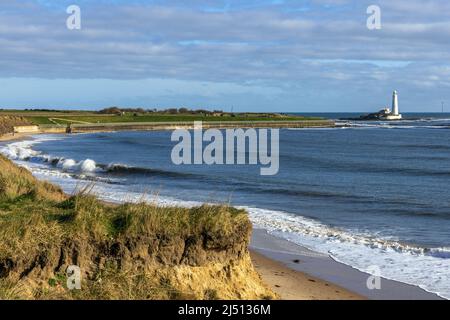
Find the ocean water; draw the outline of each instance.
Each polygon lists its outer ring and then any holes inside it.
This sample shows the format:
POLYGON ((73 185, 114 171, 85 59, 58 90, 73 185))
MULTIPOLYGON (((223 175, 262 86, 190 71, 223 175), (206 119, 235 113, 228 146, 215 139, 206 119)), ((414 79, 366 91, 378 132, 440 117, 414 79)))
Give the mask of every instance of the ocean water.
MULTIPOLYGON (((33 172, 35 176, 58 183, 69 193, 87 184, 95 183, 94 192, 107 201, 157 201, 163 204, 196 205, 202 202, 227 203, 247 209, 254 224, 278 236, 320 252, 329 254, 336 260, 365 271, 377 265, 384 277, 419 286, 450 299, 450 114, 409 114, 406 121, 390 122, 373 122, 341 121, 347 127, 327 129, 280 129, 280 170, 276 176, 259 176, 259 166, 240 166, 173 165, 170 157, 172 148, 176 143, 170 140, 170 132, 124 132, 69 135, 41 135, 28 140, 5 144, 0 148, 2 153, 33 172)), ((347 118, 353 115, 329 114, 331 118, 347 118)))

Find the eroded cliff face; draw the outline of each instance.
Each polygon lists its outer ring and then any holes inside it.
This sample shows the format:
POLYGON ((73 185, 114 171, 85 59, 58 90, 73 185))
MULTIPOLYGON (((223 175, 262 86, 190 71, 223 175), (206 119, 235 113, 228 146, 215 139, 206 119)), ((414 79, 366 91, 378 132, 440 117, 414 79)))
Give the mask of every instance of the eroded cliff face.
POLYGON ((0 116, 0 136, 5 134, 12 133, 13 133, 13 127, 16 126, 28 125, 32 124, 29 121, 22 117, 14 116, 0 116))
POLYGON ((143 251, 139 252, 127 253, 126 245, 115 243, 113 248, 97 243, 83 244, 65 243, 43 252, 37 252, 26 259, 3 259, 0 263, 1 279, 10 285, 16 298, 34 299, 38 298, 65 299, 174 299, 182 298, 195 299, 271 299, 276 297, 262 282, 259 275, 255 272, 247 251, 243 251, 235 258, 217 259, 214 251, 201 249, 188 255, 197 260, 196 253, 203 254, 204 263, 198 264, 187 264, 183 260, 166 264, 158 259, 162 256, 167 257, 175 248, 157 247, 144 241, 139 244, 143 251), (70 265, 78 265, 82 273, 82 290, 68 291, 66 287, 66 276, 65 272, 70 265), (125 254, 114 252, 116 246, 123 247, 125 254))
POLYGON ((253 267, 247 250, 251 232, 251 224, 245 211, 223 206, 204 206, 190 209, 161 207, 145 204, 108 205, 85 193, 69 198, 58 188, 50 184, 37 181, 24 169, 20 169, 4 158, 0 156, 0 298, 23 299, 176 299, 180 298, 199 299, 266 299, 277 298, 263 282, 253 267), (72 265, 79 266, 81 273, 81 290, 68 290, 66 269, 72 265))
POLYGON ((258 274, 254 271, 247 248, 248 242, 248 231, 243 228, 242 233, 229 240, 215 239, 206 234, 197 236, 181 237, 162 237, 158 235, 144 235, 136 237, 123 236, 113 240, 98 240, 91 238, 62 239, 58 237, 52 244, 30 250, 24 255, 0 258, 0 278, 10 283, 16 283, 20 298, 69 298, 132 299, 167 299, 178 298, 201 299, 258 299, 275 298, 273 294, 262 282, 258 274), (72 265, 79 266, 82 273, 82 290, 78 292, 66 292, 66 269, 72 265), (83 292, 85 285, 88 291, 83 292), (137 282, 132 278, 140 278, 137 282))

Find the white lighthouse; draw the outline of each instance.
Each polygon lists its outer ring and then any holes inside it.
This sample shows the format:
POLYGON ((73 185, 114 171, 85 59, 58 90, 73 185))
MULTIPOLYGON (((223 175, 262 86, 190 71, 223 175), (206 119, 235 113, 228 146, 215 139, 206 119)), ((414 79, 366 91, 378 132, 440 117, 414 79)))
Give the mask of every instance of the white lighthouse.
POLYGON ((398 98, 398 94, 397 91, 395 91, 393 92, 392 101, 392 108, 390 113, 386 115, 386 119, 389 120, 398 120, 402 119, 402 115, 399 112, 398 98))
POLYGON ((399 115, 398 104, 398 96, 397 91, 395 91, 393 92, 392 105, 392 115, 397 116, 399 115))

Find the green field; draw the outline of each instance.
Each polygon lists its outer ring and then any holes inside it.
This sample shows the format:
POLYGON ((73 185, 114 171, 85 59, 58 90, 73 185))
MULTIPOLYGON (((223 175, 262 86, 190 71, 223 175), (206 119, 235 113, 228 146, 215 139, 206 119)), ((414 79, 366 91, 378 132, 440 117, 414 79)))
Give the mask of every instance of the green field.
POLYGON ((152 122, 180 122, 203 121, 285 121, 308 120, 319 120, 319 118, 263 113, 247 113, 225 114, 218 116, 199 114, 171 114, 159 112, 139 114, 126 112, 122 115, 117 115, 101 114, 93 112, 83 111, 34 111, 12 110, 1 110, 0 115, 14 115, 24 117, 32 123, 38 125, 66 125, 69 123, 91 124, 102 123, 129 123, 152 122))

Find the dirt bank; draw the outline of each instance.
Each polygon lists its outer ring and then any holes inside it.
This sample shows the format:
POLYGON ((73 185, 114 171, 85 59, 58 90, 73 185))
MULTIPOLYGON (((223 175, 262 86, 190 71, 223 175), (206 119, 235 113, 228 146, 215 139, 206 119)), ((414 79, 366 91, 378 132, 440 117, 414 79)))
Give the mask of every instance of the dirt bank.
POLYGON ((22 117, 18 116, 0 116, 0 136, 7 134, 12 134, 14 130, 13 129, 14 126, 19 126, 28 125, 32 124, 29 121, 22 117))

